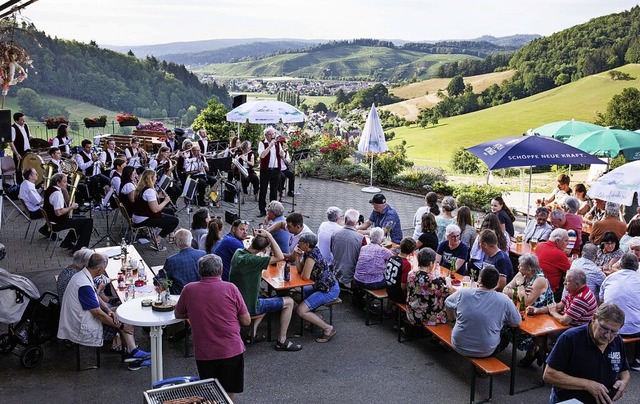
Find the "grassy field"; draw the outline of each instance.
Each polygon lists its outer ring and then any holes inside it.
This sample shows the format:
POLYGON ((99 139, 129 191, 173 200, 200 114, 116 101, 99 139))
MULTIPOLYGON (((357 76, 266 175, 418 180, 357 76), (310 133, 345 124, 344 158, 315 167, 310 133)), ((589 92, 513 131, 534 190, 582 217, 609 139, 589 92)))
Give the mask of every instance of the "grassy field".
POLYGON ((286 75, 300 77, 372 77, 395 80, 408 79, 415 76, 426 78, 433 74, 440 64, 467 59, 478 59, 474 56, 453 54, 439 55, 426 54, 419 52, 385 48, 360 46, 352 45, 320 50, 311 52, 278 55, 258 60, 231 63, 211 64, 197 70, 198 73, 207 73, 222 77, 258 77, 286 75))
POLYGON ((468 114, 440 120, 439 124, 434 127, 423 128, 418 126, 395 128, 396 137, 389 144, 398 144, 402 139, 408 142, 408 156, 419 165, 433 165, 447 167, 453 150, 461 146, 468 147, 490 139, 508 136, 516 136, 547 123, 556 121, 573 119, 590 122, 594 120, 597 112, 604 112, 613 95, 620 93, 624 88, 631 87, 640 88, 640 64, 634 64, 615 69, 629 74, 636 79, 631 81, 615 81, 605 72, 517 101, 468 114))
MULTIPOLYGON (((391 94, 407 100, 397 103, 388 105, 381 108, 409 120, 416 120, 421 109, 434 107, 441 99, 436 95, 439 90, 444 91, 451 80, 450 78, 440 78, 436 79, 431 79, 415 83, 406 86, 390 89, 391 94)), ((475 93, 480 93, 493 84, 499 84, 515 75, 515 70, 509 70, 504 72, 490 73, 481 75, 465 77, 464 82, 472 85, 475 93)))

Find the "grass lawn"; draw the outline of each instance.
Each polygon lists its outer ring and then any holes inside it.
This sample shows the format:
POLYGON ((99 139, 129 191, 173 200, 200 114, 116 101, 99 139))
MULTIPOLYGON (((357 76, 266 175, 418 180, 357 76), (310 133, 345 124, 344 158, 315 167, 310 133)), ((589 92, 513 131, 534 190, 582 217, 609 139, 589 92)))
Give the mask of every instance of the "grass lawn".
POLYGON ((629 74, 636 79, 629 81, 613 81, 606 72, 584 78, 578 81, 520 100, 468 114, 440 120, 439 124, 434 127, 423 128, 416 125, 392 129, 397 133, 390 146, 406 139, 408 156, 419 165, 431 165, 447 167, 452 151, 459 147, 468 147, 490 139, 509 136, 516 136, 547 123, 573 119, 590 122, 594 120, 597 112, 604 112, 613 95, 621 93, 624 88, 631 87, 640 88, 640 64, 633 64, 615 69, 629 74))

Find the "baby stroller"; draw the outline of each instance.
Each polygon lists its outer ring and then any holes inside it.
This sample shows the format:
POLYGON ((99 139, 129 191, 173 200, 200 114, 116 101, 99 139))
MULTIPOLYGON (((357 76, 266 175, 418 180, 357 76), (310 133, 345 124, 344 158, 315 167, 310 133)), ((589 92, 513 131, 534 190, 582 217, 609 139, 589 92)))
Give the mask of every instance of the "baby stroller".
POLYGON ((45 353, 39 345, 56 337, 60 311, 60 307, 57 294, 46 292, 41 295, 35 285, 28 278, 10 273, 4 269, 0 268, 0 322, 8 325, 8 333, 0 334, 0 354, 4 355, 9 353, 13 353, 19 356, 21 364, 26 368, 33 368, 39 365, 45 353), (25 348, 21 351, 14 349, 19 345, 25 348))

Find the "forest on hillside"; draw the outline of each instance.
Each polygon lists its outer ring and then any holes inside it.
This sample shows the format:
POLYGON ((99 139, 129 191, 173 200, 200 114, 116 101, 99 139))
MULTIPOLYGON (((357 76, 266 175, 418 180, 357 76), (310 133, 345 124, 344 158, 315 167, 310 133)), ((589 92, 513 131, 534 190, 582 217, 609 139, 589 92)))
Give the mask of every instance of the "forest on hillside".
POLYGON ((630 63, 640 63, 640 6, 636 6, 628 11, 595 18, 588 22, 558 32, 548 37, 537 39, 515 52, 510 62, 510 67, 516 69, 531 81, 536 83, 537 93, 581 78, 630 63))
POLYGON ((33 60, 33 67, 29 72, 29 78, 21 84, 19 88, 30 88, 38 93, 70 98, 90 103, 103 108, 130 113, 145 117, 157 117, 182 116, 191 105, 199 109, 205 108, 208 99, 217 99, 226 106, 231 106, 231 99, 225 87, 214 84, 204 84, 183 66, 172 62, 160 61, 153 57, 138 59, 132 54, 126 55, 98 47, 94 42, 87 44, 75 41, 52 38, 34 27, 24 24, 21 29, 16 29, 14 39, 27 49, 33 60))

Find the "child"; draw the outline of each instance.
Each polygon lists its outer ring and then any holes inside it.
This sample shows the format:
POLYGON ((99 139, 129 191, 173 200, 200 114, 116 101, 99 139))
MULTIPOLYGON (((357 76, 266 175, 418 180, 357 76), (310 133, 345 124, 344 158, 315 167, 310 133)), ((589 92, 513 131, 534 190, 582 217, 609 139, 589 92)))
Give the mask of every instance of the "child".
POLYGON ((412 269, 411 264, 407 258, 416 248, 416 241, 411 237, 406 237, 401 240, 399 254, 392 257, 388 260, 384 274, 387 285, 387 292, 390 300, 399 303, 406 303, 406 286, 408 273, 412 269))

